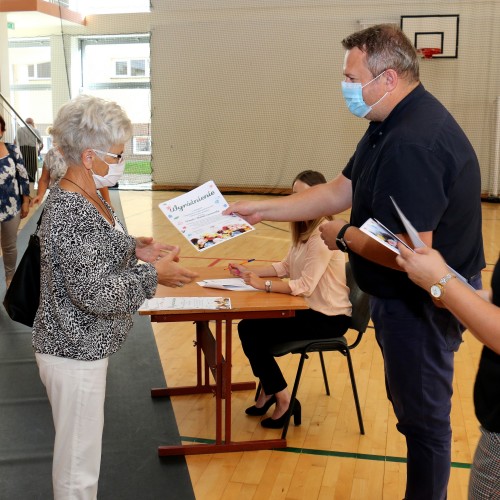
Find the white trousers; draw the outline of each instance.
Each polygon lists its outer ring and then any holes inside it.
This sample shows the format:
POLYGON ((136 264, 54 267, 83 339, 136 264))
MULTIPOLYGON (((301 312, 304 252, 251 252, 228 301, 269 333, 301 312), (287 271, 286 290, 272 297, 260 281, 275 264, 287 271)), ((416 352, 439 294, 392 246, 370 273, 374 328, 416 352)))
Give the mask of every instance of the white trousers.
POLYGON ((96 361, 83 361, 36 353, 36 358, 41 379, 46 388, 52 411, 55 429, 55 437, 52 472, 54 500, 96 500, 101 458, 102 436, 104 421, 104 406, 108 358, 96 361))

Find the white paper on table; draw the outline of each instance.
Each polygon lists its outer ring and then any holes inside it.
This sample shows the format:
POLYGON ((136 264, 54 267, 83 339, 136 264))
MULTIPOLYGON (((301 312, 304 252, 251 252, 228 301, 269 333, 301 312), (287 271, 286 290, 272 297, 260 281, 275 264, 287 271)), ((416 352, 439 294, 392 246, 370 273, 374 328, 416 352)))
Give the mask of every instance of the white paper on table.
POLYGON ((199 251, 203 251, 215 245, 229 241, 234 238, 255 229, 238 215, 222 215, 222 211, 226 209, 228 204, 213 181, 209 181, 189 192, 167 201, 161 203, 159 207, 169 220, 191 244, 195 248, 199 251))
POLYGON ((146 299, 139 310, 146 311, 173 310, 184 310, 203 309, 208 310, 227 309, 231 309, 231 303, 230 298, 226 297, 155 297, 150 299, 146 299))
POLYGON ((228 278, 224 279, 216 279, 204 280, 196 283, 203 287, 219 289, 234 291, 259 291, 250 285, 246 284, 244 280, 240 278, 228 278))

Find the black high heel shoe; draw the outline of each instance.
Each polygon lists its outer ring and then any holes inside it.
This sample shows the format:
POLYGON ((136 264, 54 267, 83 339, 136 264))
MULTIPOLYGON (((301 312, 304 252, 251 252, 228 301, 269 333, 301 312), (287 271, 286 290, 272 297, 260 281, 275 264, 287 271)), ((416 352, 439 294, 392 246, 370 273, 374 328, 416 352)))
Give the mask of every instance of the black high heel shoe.
POLYGON ((264 405, 261 407, 256 407, 255 405, 250 407, 245 410, 245 413, 250 416, 261 416, 266 414, 268 410, 272 405, 276 403, 276 399, 275 395, 272 395, 270 399, 266 401, 264 405))
MULTIPOLYGON (((277 419, 267 418, 261 421, 261 426, 265 428, 279 429, 284 427, 286 419, 291 409, 288 409, 282 416, 277 419)), ((292 414, 294 419, 294 425, 297 426, 301 425, 301 404, 296 398, 292 414)))

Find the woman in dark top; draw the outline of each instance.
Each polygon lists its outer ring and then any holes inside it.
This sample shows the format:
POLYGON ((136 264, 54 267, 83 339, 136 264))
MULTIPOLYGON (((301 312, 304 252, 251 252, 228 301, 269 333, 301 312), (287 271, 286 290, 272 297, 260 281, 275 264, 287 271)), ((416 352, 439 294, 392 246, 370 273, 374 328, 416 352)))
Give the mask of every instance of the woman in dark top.
POLYGON ((441 296, 436 301, 451 312, 484 344, 474 388, 474 401, 476 415, 481 425, 481 435, 473 461, 469 486, 469 500, 491 500, 500 498, 500 258, 495 265, 491 283, 491 293, 484 290, 476 292, 469 288, 454 276, 438 252, 429 248, 416 249, 415 253, 400 246, 401 254, 397 259, 399 265, 403 267, 412 281, 427 290, 437 286, 441 292, 441 296), (451 273, 451 277, 443 286, 439 281, 451 273))

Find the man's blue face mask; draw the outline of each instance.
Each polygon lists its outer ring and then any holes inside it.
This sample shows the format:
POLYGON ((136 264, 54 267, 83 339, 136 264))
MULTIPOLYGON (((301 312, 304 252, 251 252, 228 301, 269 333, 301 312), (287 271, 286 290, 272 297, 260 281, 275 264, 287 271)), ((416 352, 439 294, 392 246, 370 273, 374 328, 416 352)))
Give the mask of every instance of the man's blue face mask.
POLYGON ((370 106, 365 103, 363 98, 362 89, 377 79, 385 73, 384 71, 365 84, 348 82, 342 81, 341 83, 343 96, 349 110, 353 114, 358 117, 363 118, 371 111, 373 107, 381 101, 387 94, 387 92, 376 102, 370 106))

